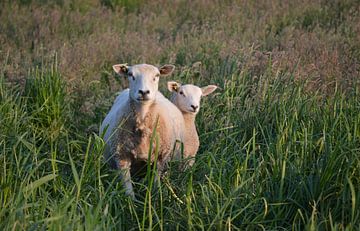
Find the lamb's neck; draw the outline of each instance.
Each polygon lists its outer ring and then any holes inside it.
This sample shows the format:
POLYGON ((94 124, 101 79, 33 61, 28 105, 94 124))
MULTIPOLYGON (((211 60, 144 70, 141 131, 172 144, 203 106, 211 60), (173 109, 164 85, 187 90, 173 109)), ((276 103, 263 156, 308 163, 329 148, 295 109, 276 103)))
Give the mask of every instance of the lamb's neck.
POLYGON ((184 147, 185 148, 184 153, 185 157, 194 157, 196 154, 198 150, 200 144, 196 127, 195 122, 195 115, 193 114, 187 113, 183 113, 184 120, 185 124, 185 128, 184 147))
POLYGON ((186 132, 194 134, 197 134, 196 126, 195 125, 195 117, 197 117, 193 114, 189 113, 183 113, 184 120, 186 129, 186 132))
POLYGON ((193 114, 189 113, 183 113, 183 115, 185 123, 190 125, 191 124, 195 125, 195 117, 197 117, 193 114))

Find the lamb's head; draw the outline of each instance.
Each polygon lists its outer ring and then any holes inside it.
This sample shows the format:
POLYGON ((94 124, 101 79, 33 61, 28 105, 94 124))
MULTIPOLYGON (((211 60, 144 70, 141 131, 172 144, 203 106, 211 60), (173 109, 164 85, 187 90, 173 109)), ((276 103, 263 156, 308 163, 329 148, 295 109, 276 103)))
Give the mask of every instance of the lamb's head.
POLYGON ((172 65, 165 65, 159 68, 151 65, 145 64, 140 64, 131 66, 127 66, 127 64, 118 64, 113 66, 114 71, 120 75, 127 77, 129 82, 130 94, 130 98, 137 103, 144 104, 152 102, 155 100, 157 91, 158 91, 158 87, 159 77, 168 75, 172 73, 175 67, 172 65))
POLYGON ((200 106, 200 101, 202 96, 206 96, 210 94, 214 91, 216 90, 217 86, 213 85, 209 85, 201 88, 192 84, 182 85, 176 82, 172 81, 171 81, 166 84, 168 85, 167 86, 169 91, 173 92, 171 99, 172 102, 179 108, 182 113, 187 113, 196 114, 199 112, 200 106))

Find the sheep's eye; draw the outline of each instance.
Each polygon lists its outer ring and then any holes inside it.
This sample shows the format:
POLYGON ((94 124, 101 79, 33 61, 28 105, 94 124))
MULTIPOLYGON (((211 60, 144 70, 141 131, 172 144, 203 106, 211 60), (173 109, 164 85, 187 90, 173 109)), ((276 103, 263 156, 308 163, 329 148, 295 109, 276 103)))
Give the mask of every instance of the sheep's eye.
POLYGON ((184 96, 185 96, 184 92, 182 91, 179 92, 179 93, 184 96))
POLYGON ((157 73, 153 79, 153 81, 156 81, 160 75, 158 74, 157 73))
POLYGON ((134 78, 133 73, 129 72, 128 75, 130 77, 134 80, 135 80, 135 76, 134 78))

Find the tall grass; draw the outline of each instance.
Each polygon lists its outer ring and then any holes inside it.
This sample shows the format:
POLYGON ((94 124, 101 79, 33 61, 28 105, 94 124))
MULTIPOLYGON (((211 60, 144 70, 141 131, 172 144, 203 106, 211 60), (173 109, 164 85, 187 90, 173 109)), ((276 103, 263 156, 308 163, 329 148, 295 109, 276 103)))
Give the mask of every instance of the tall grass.
MULTIPOLYGON (((294 81, 292 72, 278 73, 269 66, 264 74, 255 80, 247 70, 239 71, 231 66, 233 61, 223 61, 211 81, 219 84, 222 90, 210 99, 205 99, 197 123, 202 144, 194 167, 184 172, 179 172, 175 161, 162 181, 154 181, 155 169, 148 171, 148 177, 137 182, 135 186, 137 201, 132 201, 125 197, 123 190, 117 179, 117 173, 110 171, 102 159, 103 141, 97 135, 79 131, 71 121, 76 109, 65 102, 69 95, 63 90, 64 82, 54 67, 30 72, 27 80, 25 91, 21 93, 19 88, 10 88, 1 77, 1 127, 1 190, 0 229, 17 229, 143 229, 170 230, 227 229, 291 229, 300 230, 331 229, 335 230, 356 229, 359 225, 359 167, 360 121, 358 91, 342 92, 335 88, 334 96, 325 98, 317 93, 308 93, 303 87, 307 84, 294 81), (224 82, 221 74, 225 70, 230 77, 224 82)), ((183 71, 177 78, 187 80, 192 79, 191 73, 185 76, 183 71)))

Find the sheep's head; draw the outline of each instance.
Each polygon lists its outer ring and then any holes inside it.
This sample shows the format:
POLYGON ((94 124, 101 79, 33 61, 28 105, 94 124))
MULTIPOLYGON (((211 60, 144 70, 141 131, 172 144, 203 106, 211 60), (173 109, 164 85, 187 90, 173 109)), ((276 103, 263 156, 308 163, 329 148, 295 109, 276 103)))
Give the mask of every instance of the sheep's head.
POLYGON ((168 75, 172 73, 175 67, 172 65, 165 65, 159 68, 151 65, 145 64, 140 64, 131 66, 127 66, 127 64, 118 64, 113 66, 114 71, 120 75, 127 77, 129 82, 130 94, 130 98, 136 102, 143 104, 155 101, 157 90, 158 92, 158 87, 159 77, 168 75))
POLYGON ((187 113, 196 114, 199 112, 200 106, 200 101, 202 96, 206 96, 210 94, 214 91, 216 90, 217 86, 213 85, 209 85, 201 88, 192 84, 182 85, 176 82, 172 81, 171 81, 167 83, 167 86, 169 91, 173 92, 173 94, 171 100, 183 113, 187 113))

